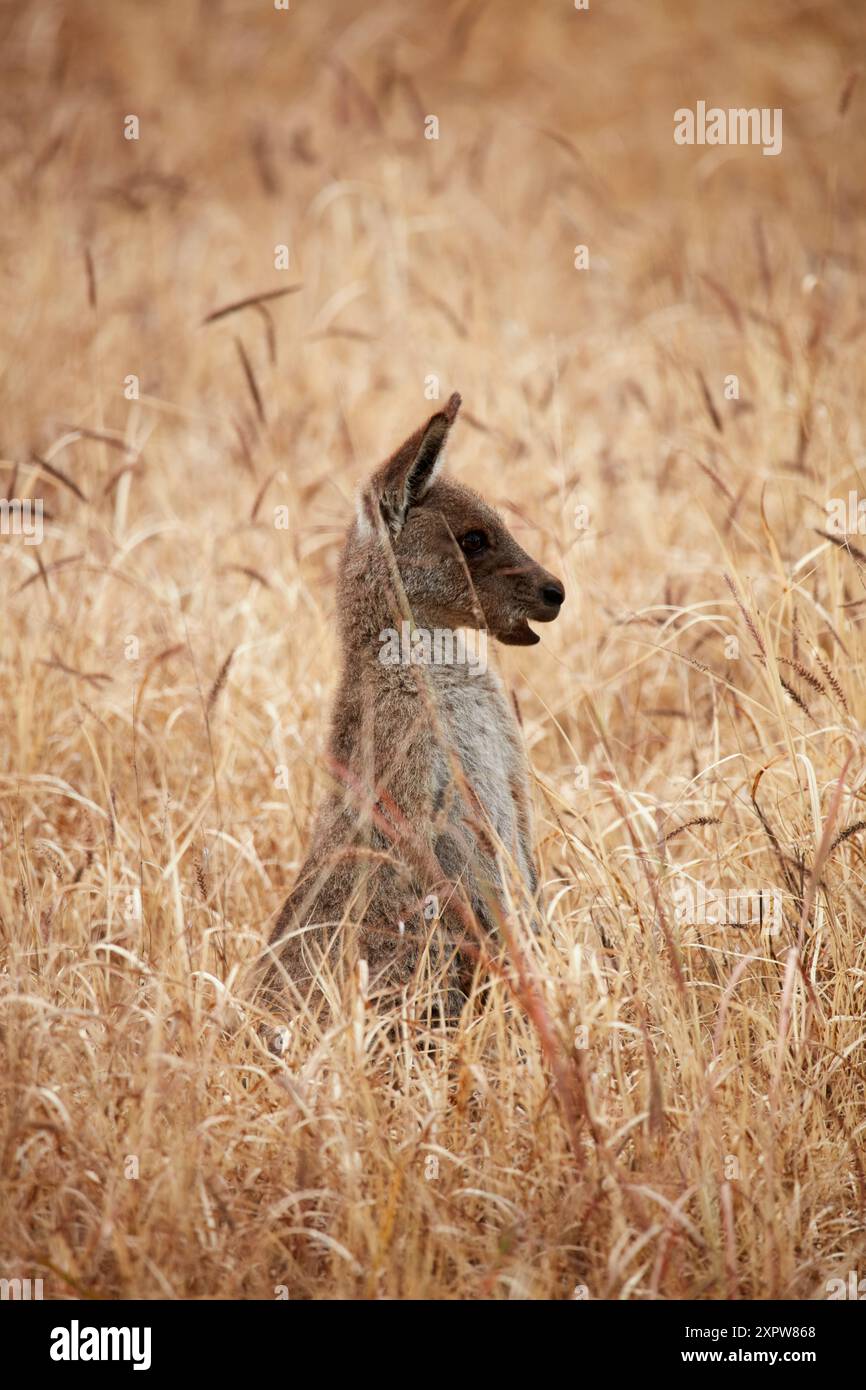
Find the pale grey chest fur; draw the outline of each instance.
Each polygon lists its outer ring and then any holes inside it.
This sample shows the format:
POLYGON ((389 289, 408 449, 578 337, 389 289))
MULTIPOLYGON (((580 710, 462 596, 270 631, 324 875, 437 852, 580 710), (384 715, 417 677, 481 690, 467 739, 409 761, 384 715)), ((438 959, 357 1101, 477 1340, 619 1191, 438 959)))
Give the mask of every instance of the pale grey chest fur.
MULTIPOLYGON (((439 714, 448 743, 455 750, 468 782, 483 807, 490 824, 518 865, 525 880, 530 882, 530 870, 518 822, 514 793, 515 787, 522 784, 525 776, 523 757, 510 708, 498 677, 490 671, 480 674, 460 665, 437 668, 434 679, 439 714)), ((445 753, 438 749, 433 770, 435 798, 439 801, 453 782, 453 772, 445 753)), ((458 822, 468 810, 457 798, 451 806, 451 819, 458 822)))

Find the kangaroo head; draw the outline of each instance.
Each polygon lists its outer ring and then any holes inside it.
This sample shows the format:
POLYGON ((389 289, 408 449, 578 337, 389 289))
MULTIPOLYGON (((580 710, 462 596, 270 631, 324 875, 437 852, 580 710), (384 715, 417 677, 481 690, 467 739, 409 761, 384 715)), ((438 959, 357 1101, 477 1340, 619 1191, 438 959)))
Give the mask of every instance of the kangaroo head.
POLYGON ((445 443, 462 399, 454 393, 443 410, 435 414, 375 472, 359 498, 358 521, 350 534, 346 563, 372 577, 379 573, 378 559, 389 550, 386 584, 394 588, 395 566, 413 619, 419 626, 484 629, 504 644, 529 646, 540 640, 527 621, 548 622, 557 617, 565 595, 562 583, 523 551, 495 510, 470 489, 440 475, 445 443))

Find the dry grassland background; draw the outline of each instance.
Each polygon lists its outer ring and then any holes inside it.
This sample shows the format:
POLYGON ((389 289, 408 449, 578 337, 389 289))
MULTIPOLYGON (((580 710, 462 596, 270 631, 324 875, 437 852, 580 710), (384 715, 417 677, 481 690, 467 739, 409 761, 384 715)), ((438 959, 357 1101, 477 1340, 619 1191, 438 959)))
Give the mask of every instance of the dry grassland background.
POLYGON ((864 638, 866 541, 828 539, 827 501, 863 489, 865 349, 863 9, 856 3, 595 4, 583 14, 566 1, 419 4, 236 0, 205 4, 27 0, 0 10, 1 497, 45 500, 43 544, 0 536, 0 1275, 44 1278, 46 1297, 415 1298, 824 1298, 827 1279, 866 1269, 864 1148, 866 1061, 864 638), (284 1059, 271 1058, 231 1006, 305 852, 311 811, 326 782, 321 755, 336 669, 333 574, 356 483, 429 414, 429 377, 464 396, 449 467, 499 505, 524 547, 565 580, 568 602, 538 648, 496 653, 521 710, 531 760, 548 922, 533 955, 539 1003, 532 1011, 504 977, 436 1044, 351 1002, 326 1032, 294 1027, 284 1059), (784 109, 783 152, 674 145, 673 111, 696 103, 784 109), (683 886, 784 893, 780 931, 677 920, 675 892, 683 886), (245 297, 292 288, 285 296, 204 321, 245 297))

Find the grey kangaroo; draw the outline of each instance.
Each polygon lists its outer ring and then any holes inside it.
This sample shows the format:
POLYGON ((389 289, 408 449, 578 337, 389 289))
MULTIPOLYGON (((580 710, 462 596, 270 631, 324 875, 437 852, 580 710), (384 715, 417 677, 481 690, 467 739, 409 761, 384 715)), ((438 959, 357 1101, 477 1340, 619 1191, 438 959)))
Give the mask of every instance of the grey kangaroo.
POLYGON ((327 755, 330 784, 315 824, 309 854, 270 938, 263 995, 274 1008, 303 1004, 362 967, 369 996, 384 1004, 418 995, 422 982, 438 979, 450 1018, 460 1010, 478 959, 480 943, 495 937, 511 904, 534 910, 537 898, 527 766, 520 728, 499 678, 477 659, 488 633, 506 645, 530 645, 540 641, 527 622, 555 620, 565 597, 562 583, 523 552, 496 512, 469 488, 441 476, 444 447, 462 401, 456 393, 377 470, 359 494, 357 515, 346 536, 339 572, 338 605, 342 658, 327 755))

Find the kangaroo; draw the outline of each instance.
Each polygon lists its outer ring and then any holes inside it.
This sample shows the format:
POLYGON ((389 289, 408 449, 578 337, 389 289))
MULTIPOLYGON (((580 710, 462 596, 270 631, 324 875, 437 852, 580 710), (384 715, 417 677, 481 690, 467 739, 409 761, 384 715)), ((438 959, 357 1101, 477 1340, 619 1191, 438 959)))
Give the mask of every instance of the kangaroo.
POLYGON ((333 711, 327 760, 332 784, 318 813, 309 854, 271 936, 265 996, 307 1002, 324 979, 342 981, 365 959, 368 996, 384 1004, 416 990, 424 975, 439 974, 451 1017, 463 1004, 479 949, 471 943, 496 934, 515 892, 535 908, 537 898, 527 766, 519 725, 499 678, 474 656, 490 634, 503 644, 528 646, 541 640, 527 622, 555 620, 565 599, 563 584, 524 553, 495 511, 469 488, 441 476, 444 448, 462 400, 457 394, 403 443, 362 488, 342 554, 337 587, 343 665, 333 711))

